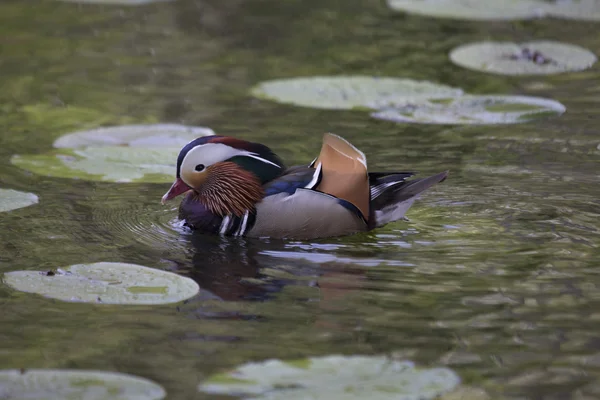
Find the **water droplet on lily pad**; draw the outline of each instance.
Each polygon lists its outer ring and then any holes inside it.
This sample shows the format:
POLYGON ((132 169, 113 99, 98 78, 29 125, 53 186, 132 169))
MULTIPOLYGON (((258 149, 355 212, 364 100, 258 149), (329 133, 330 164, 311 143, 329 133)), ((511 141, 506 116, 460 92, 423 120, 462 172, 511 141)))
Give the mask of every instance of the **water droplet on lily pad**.
POLYGON ((432 399, 452 390, 460 383, 460 378, 452 370, 445 368, 416 368, 411 361, 396 361, 384 356, 333 356, 309 358, 299 360, 285 361, 273 359, 260 362, 244 364, 230 371, 212 376, 198 386, 199 391, 212 394, 243 396, 257 400, 299 400, 303 399, 324 400, 356 400, 360 399, 395 400, 409 400, 432 399))
POLYGON ((383 109, 370 115, 374 118, 404 123, 445 124, 505 124, 522 123, 538 119, 561 115, 566 109, 562 104, 556 101, 544 98, 525 96, 483 96, 469 95, 453 99, 449 103, 423 102, 417 103, 402 107, 383 109))
POLYGON ((165 271, 133 264, 105 262, 88 264, 79 264, 48 271, 15 271, 4 273, 3 282, 14 289, 29 293, 35 293, 47 297, 70 302, 81 302, 105 304, 159 304, 176 303, 195 296, 200 290, 196 282, 189 278, 165 271))
POLYGON ((534 0, 387 0, 389 7, 394 10, 415 14, 433 17, 472 20, 504 20, 531 19, 543 15, 544 1, 534 0))
POLYGON ((19 191, 10 189, 0 189, 0 212, 4 212, 11 211, 16 209, 23 208, 35 204, 39 202, 38 196, 32 193, 24 192, 19 191))
POLYGON ((165 398, 166 392, 161 386, 149 380, 131 375, 111 372, 57 369, 30 369, 26 370, 0 370, 0 399, 35 399, 54 400, 75 399, 98 400, 159 400, 165 398))
POLYGON ((512 75, 532 75, 553 74, 570 71, 579 71, 589 68, 597 61, 597 57, 591 52, 581 47, 569 44, 551 41, 535 41, 519 44, 507 42, 480 42, 460 46, 451 51, 450 56, 451 61, 458 65, 469 69, 499 74, 512 75))
POLYGON ((97 181, 118 182, 135 182, 164 183, 172 181, 176 165, 176 158, 182 147, 195 138, 215 134, 210 128, 165 124, 155 125, 130 125, 97 129, 68 134, 56 140, 54 146, 60 149, 41 154, 15 155, 10 159, 13 164, 28 171, 46 176, 97 181))
POLYGON ((119 146, 142 147, 181 147, 198 137, 214 135, 214 131, 212 129, 205 127, 188 126, 176 124, 151 124, 149 125, 129 125, 106 127, 84 131, 75 132, 62 136, 54 142, 54 147, 61 148, 73 148, 91 146, 119 146))
POLYGON ((379 109, 386 106, 403 105, 415 100, 455 97, 464 94, 461 89, 425 81, 417 81, 409 79, 382 77, 356 76, 315 76, 273 80, 263 82, 251 89, 251 94, 257 98, 300 106, 324 109, 379 109))

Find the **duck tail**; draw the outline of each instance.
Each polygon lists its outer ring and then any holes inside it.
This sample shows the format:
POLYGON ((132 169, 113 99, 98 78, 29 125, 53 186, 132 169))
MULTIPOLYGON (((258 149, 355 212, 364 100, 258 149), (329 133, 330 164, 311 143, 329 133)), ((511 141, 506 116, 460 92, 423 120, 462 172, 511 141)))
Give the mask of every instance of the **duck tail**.
POLYGON ((448 177, 449 170, 429 177, 410 180, 405 179, 415 174, 410 172, 388 173, 369 173, 371 188, 370 216, 369 221, 370 228, 380 227, 386 224, 403 218, 405 214, 420 194, 434 185, 443 181, 448 177))

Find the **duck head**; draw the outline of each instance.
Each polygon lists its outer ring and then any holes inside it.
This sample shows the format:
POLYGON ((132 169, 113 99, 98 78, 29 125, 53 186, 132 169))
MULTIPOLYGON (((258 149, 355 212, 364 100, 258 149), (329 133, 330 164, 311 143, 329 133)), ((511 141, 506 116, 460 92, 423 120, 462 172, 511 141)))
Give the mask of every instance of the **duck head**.
POLYGON ((241 216, 263 198, 264 193, 262 185, 280 175, 285 169, 281 160, 266 146, 226 136, 208 136, 195 139, 182 148, 177 159, 176 180, 162 198, 163 203, 191 190, 195 200, 201 203, 212 213, 219 216, 232 215, 241 216))

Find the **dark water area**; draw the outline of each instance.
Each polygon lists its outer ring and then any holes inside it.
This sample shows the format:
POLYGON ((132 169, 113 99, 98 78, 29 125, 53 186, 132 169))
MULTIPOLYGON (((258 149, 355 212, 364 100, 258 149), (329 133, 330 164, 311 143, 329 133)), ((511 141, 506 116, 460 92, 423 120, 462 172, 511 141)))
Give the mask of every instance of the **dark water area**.
POLYGON ((39 1, 1 1, 0 12, 0 186, 39 194, 39 205, 0 214, 0 273, 104 261, 128 262, 171 271, 193 278, 202 287, 201 295, 175 306, 119 306, 66 303, 16 291, 0 284, 0 368, 71 368, 119 371, 152 379, 165 387, 171 400, 216 398, 196 392, 197 384, 206 376, 247 361, 340 354, 399 354, 424 366, 447 366, 459 374, 464 384, 483 388, 495 399, 592 399, 600 397, 600 66, 583 72, 537 77, 508 77, 465 70, 448 61, 448 51, 461 44, 485 39, 517 41, 544 39, 575 43, 600 55, 600 23, 549 19, 520 22, 466 22, 411 16, 390 11, 382 0, 185 0, 134 7, 39 1), (208 126, 217 132, 267 144, 289 164, 310 162, 319 151, 323 132, 339 133, 365 152, 372 170, 416 170, 423 175, 450 169, 450 177, 417 201, 404 220, 365 234, 314 241, 243 239, 184 234, 174 227, 177 203, 161 206, 160 199, 170 184, 117 184, 54 178, 31 174, 9 163, 13 154, 44 153, 64 133, 103 126, 155 122, 208 126), (302 108, 253 99, 247 91, 260 81, 285 77, 352 74, 401 77, 438 82, 478 94, 520 94, 553 98, 568 107, 561 117, 514 125, 459 126, 399 124, 367 118, 363 113, 302 108))

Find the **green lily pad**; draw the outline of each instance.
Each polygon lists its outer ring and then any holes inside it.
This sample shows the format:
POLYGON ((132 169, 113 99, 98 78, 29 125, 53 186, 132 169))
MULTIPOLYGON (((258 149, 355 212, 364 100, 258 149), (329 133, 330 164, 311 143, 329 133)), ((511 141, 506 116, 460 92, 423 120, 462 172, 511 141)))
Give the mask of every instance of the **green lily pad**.
POLYGON ((383 109, 370 115, 374 118, 404 123, 445 124, 504 124, 521 123, 542 118, 561 115, 567 109, 560 103, 553 100, 535 97, 523 96, 473 96, 458 97, 449 103, 421 102, 402 107, 383 109))
POLYGON ((125 183, 132 182, 165 183, 173 180, 173 172, 176 167, 175 162, 181 147, 148 148, 140 147, 88 147, 80 149, 67 149, 57 150, 42 154, 30 155, 16 155, 11 158, 12 163, 21 168, 40 175, 63 178, 125 183))
POLYGON ((470 20, 504 20, 531 19, 544 15, 544 1, 528 0, 387 0, 389 7, 394 10, 415 14, 441 18, 465 19, 470 20))
POLYGON ((62 1, 76 3, 85 3, 98 4, 121 5, 141 5, 150 3, 159 2, 174 1, 172 0, 60 0, 62 1))
POLYGON ((251 89, 251 94, 257 98, 301 106, 323 109, 378 109, 388 106, 404 105, 419 99, 433 99, 454 97, 464 94, 461 89, 438 84, 426 81, 417 81, 409 79, 382 77, 356 76, 316 76, 274 80, 263 82, 251 89))
POLYGON ((548 15, 555 17, 579 20, 600 21, 600 0, 553 0, 555 1, 546 2, 545 9, 548 15))
POLYGON ((32 193, 18 191, 10 189, 0 189, 0 212, 4 212, 26 207, 35 204, 39 202, 38 196, 32 193))
POLYGON ((204 127, 187 126, 176 124, 152 124, 150 125, 128 125, 100 128, 91 130, 75 132, 62 136, 54 142, 54 147, 61 148, 74 148, 90 146, 119 146, 142 147, 182 147, 189 142, 201 136, 207 136, 214 135, 214 131, 210 128, 204 127))
POLYGON ((165 271, 133 264, 105 262, 73 265, 65 268, 47 271, 13 271, 4 274, 3 282, 14 289, 25 292, 38 294, 51 298, 72 302, 80 302, 110 304, 163 304, 180 302, 196 295, 200 289, 196 282, 189 278, 165 271))
POLYGON ((505 75, 534 75, 553 74, 571 71, 579 71, 589 68, 597 61, 597 57, 591 52, 579 46, 551 41, 535 41, 519 44, 504 42, 480 42, 460 46, 451 51, 450 56, 451 61, 458 65, 469 69, 505 75))
POLYGON ((177 155, 184 145, 200 136, 209 136, 215 134, 210 128, 200 127, 191 127, 173 124, 157 124, 153 125, 129 125, 96 129, 88 131, 75 132, 61 137, 55 141, 54 146, 60 149, 41 154, 25 155, 15 155, 10 160, 16 166, 37 174, 54 177, 89 180, 93 181, 166 183, 172 181, 177 155))
POLYGON ((76 370, 46 369, 31 369, 27 370, 0 370, 0 399, 7 399, 80 400, 159 400, 165 398, 166 392, 161 386, 149 380, 131 375, 111 372, 76 370))
POLYGON ((329 356, 287 361, 272 359, 257 363, 247 363, 231 371, 212 376, 198 386, 199 391, 214 394, 241 396, 258 400, 299 400, 303 399, 324 400, 351 400, 356 399, 385 400, 412 400, 431 399, 450 391, 460 383, 460 379, 452 370, 445 368, 417 369, 411 361, 396 361, 383 356, 345 356, 333 355, 329 356))

